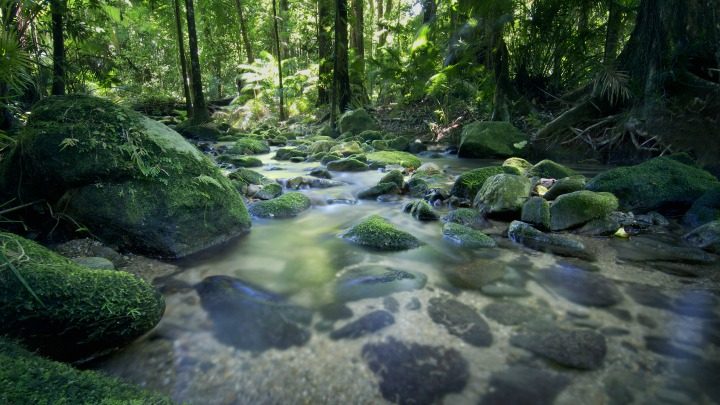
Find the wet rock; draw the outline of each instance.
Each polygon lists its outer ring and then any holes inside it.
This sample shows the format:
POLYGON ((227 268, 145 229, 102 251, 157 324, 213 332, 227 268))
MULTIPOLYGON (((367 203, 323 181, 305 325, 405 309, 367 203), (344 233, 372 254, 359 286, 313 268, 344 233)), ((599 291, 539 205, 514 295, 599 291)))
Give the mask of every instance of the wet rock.
POLYGON ((287 188, 293 189, 297 190, 303 188, 321 188, 321 189, 341 186, 345 184, 345 183, 328 179, 317 178, 313 177, 302 176, 298 176, 287 181, 287 188))
POLYGON ((498 246, 494 239, 481 232, 459 224, 448 222, 443 227, 443 236, 450 241, 463 247, 472 248, 488 248, 498 246))
POLYGON ((362 350, 362 355, 369 367, 378 377, 380 381, 380 392, 386 400, 400 404, 408 404, 433 403, 441 400, 446 394, 461 392, 465 387, 469 378, 469 370, 468 363, 457 350, 433 346, 414 344, 408 344, 389 338, 385 342, 366 344, 362 350))
POLYGON ((394 317, 387 311, 378 310, 363 316, 355 321, 349 323, 341 328, 334 331, 329 335, 332 340, 349 339, 356 339, 371 334, 395 323, 394 317))
POLYGON ((596 273, 589 273, 572 266, 554 266, 547 269, 541 270, 538 274, 539 281, 548 286, 558 294, 572 302, 585 306, 602 307, 607 307, 612 306, 622 301, 622 294, 612 281, 596 273))
POLYGON ((576 172, 567 167, 548 159, 539 162, 532 167, 528 172, 528 176, 534 177, 556 179, 562 179, 576 175, 576 172))
POLYGON ((315 168, 310 171, 309 175, 314 177, 328 179, 332 179, 332 176, 328 170, 324 168, 318 167, 320 168, 315 168))
POLYGON ((357 110, 348 111, 343 114, 338 121, 340 132, 341 134, 350 133, 356 135, 369 130, 378 130, 379 127, 376 121, 363 109, 355 109, 357 110))
POLYGON ((354 155, 361 155, 363 152, 363 150, 359 143, 354 141, 348 142, 343 142, 332 147, 330 150, 331 153, 337 153, 345 157, 348 157, 354 155))
POLYGON ((530 180, 525 177, 508 174, 498 174, 487 179, 475 197, 473 203, 473 207, 480 208, 484 212, 488 214, 503 215, 520 213, 523 205, 530 196, 531 186, 530 180))
POLYGON ((618 208, 618 202, 616 197, 609 193, 599 193, 583 190, 559 196, 552 205, 550 209, 551 219, 551 229, 554 231, 563 230, 582 225, 594 219, 602 218, 614 211, 618 208))
MULTIPOLYGON (((253 198, 264 200, 271 200, 282 195, 283 190, 281 185, 277 183, 270 183, 262 186, 256 191, 252 193, 248 192, 253 198)), ((249 187, 248 191, 251 189, 249 187)))
POLYGON ((523 175, 534 166, 531 163, 524 159, 517 157, 512 157, 505 160, 502 165, 504 167, 509 167, 518 172, 514 174, 519 174, 523 175))
POLYGON ((385 167, 395 165, 401 166, 407 169, 416 169, 422 165, 422 161, 411 153, 399 151, 378 151, 376 152, 368 153, 367 158, 368 162, 379 167, 385 167))
POLYGON ((483 309, 483 313, 489 318, 503 325, 511 326, 518 325, 537 319, 542 316, 542 313, 537 309, 510 301, 500 301, 488 305, 483 309))
POLYGON ((377 215, 373 215, 366 218, 358 224, 352 227, 340 235, 343 239, 359 245, 375 249, 392 251, 412 249, 420 246, 420 241, 412 235, 399 229, 383 218, 377 215))
POLYGON ((502 174, 512 174, 519 175, 520 173, 515 169, 511 167, 491 166, 466 171, 459 176, 458 176, 454 183, 450 194, 459 198, 468 199, 472 200, 485 183, 487 179, 495 175, 502 174))
POLYGON ((404 176, 401 170, 392 170, 386 174, 379 180, 378 184, 387 183, 391 183, 397 185, 398 189, 402 189, 404 185, 404 176))
POLYGON ((689 210, 685 214, 683 218, 683 223, 693 228, 695 228, 710 222, 720 220, 720 185, 709 190, 694 202, 689 210))
POLYGON ((77 265, 91 269, 110 270, 115 270, 115 265, 110 260, 100 257, 78 257, 72 259, 77 265))
POLYGON ((369 169, 369 166, 365 163, 353 158, 345 158, 342 159, 331 161, 327 163, 327 169, 331 171, 349 172, 364 171, 369 169))
POLYGON ((296 216, 311 207, 311 201, 307 196, 298 192, 289 192, 271 200, 257 202, 250 205, 249 212, 255 216, 265 218, 287 218, 296 216))
POLYGON ((449 333, 460 338, 468 344, 478 347, 489 347, 492 343, 493 339, 489 326, 485 321, 473 308, 453 299, 441 298, 433 298, 429 300, 428 313, 434 322, 445 327, 449 333))
POLYGON ((511 337, 510 344, 523 348, 535 354, 564 366, 574 368, 586 370, 593 370, 601 367, 607 352, 605 337, 597 332, 586 330, 570 330, 546 326, 534 328, 511 337))
POLYGON ((270 148, 266 142, 260 139, 254 138, 242 138, 235 142, 231 148, 227 151, 231 154, 238 155, 244 155, 261 154, 270 152, 270 148))
POLYGON ((389 182, 381 182, 376 185, 362 191, 357 195, 358 199, 362 199, 369 200, 375 199, 382 195, 393 194, 399 194, 400 190, 396 184, 389 182))
POLYGON ((691 245, 715 253, 720 254, 720 220, 709 222, 697 228, 682 237, 684 240, 691 245))
POLYGON ((601 218, 594 219, 588 222, 574 232, 582 235, 593 236, 613 236, 620 228, 624 228, 625 231, 629 233, 636 234, 644 228, 639 226, 633 215, 619 212, 613 212, 601 218))
POLYGON ((633 284, 626 287, 625 291, 635 302, 641 305, 649 307, 667 310, 672 310, 674 305, 672 297, 668 296, 657 287, 639 284, 633 284))
POLYGON ((307 328, 312 318, 312 312, 304 308, 288 303, 283 297, 240 280, 227 276, 212 276, 206 278, 195 287, 200 296, 202 306, 208 313, 213 322, 214 332, 218 340, 243 350, 262 351, 274 348, 282 350, 306 344, 310 338, 310 333, 307 328))
POLYGON ((263 165, 261 160, 253 157, 242 155, 237 155, 225 154, 217 157, 217 163, 227 163, 231 164, 236 167, 262 167, 263 165))
POLYGON ((307 153, 301 150, 293 148, 279 148, 276 152, 273 159, 278 160, 292 161, 294 159, 298 160, 303 161, 307 158, 307 153))
POLYGON ((551 188, 542 196, 547 200, 554 200, 558 197, 562 195, 578 191, 584 190, 586 185, 586 178, 583 176, 574 176, 570 177, 562 178, 555 182, 551 188))
POLYGON ((469 208, 459 208, 449 212, 442 220, 447 223, 454 223, 475 229, 483 229, 491 226, 490 222, 477 210, 469 208))
POLYGON ((521 154, 522 150, 529 140, 528 136, 508 122, 494 121, 478 121, 464 126, 459 147, 458 156, 462 158, 507 158, 521 154))
POLYGON ((424 200, 418 200, 407 203, 403 208, 403 211, 410 214, 414 219, 421 221, 431 221, 438 220, 439 216, 438 215, 429 203, 424 200))
POLYGON ((383 300, 383 308, 388 311, 392 313, 397 313, 399 309, 399 303, 395 298, 391 297, 385 297, 383 300))
POLYGON ((532 197, 526 201, 522 208, 521 215, 521 221, 528 223, 541 229, 550 229, 550 205, 543 197, 532 197))
POLYGON ((450 282, 456 287, 470 289, 480 289, 485 286, 504 279, 507 275, 509 271, 509 266, 503 262, 495 260, 485 260, 481 259, 448 268, 448 276, 450 282))
POLYGON ((523 222, 517 221, 513 221, 508 230, 508 237, 513 241, 535 250, 552 253, 564 256, 570 256, 588 260, 594 260, 595 256, 582 242, 563 236, 544 233, 523 222))
POLYGON ((523 366, 513 366, 505 370, 493 374, 490 378, 490 392, 483 397, 480 402, 481 405, 552 405, 556 397, 561 392, 570 384, 570 379, 562 375, 549 371, 530 368, 523 366))
POLYGON ((387 296, 396 292, 406 291, 410 291, 423 288, 427 282, 427 278, 424 274, 375 265, 370 265, 351 269, 343 273, 338 279, 336 286, 336 295, 339 301, 351 301, 367 298, 387 296))
POLYGON ((416 311, 421 309, 422 308, 422 304, 420 300, 416 297, 414 297, 405 305, 405 309, 409 311, 416 311))
POLYGON ((345 304, 341 302, 336 302, 338 303, 333 303, 322 306, 319 311, 320 315, 326 320, 333 321, 352 318, 354 314, 352 310, 345 304))
POLYGON ((714 259, 711 255, 701 249, 682 246, 680 241, 666 241, 650 235, 643 235, 625 240, 619 240, 615 239, 611 240, 611 244, 617 251, 617 259, 635 262, 657 262, 661 261, 686 263, 695 264, 712 263, 714 259))
POLYGON ((644 337, 646 349, 652 352, 663 356, 681 359, 699 359, 698 355, 682 348, 676 345, 668 338, 657 336, 646 336, 644 337))

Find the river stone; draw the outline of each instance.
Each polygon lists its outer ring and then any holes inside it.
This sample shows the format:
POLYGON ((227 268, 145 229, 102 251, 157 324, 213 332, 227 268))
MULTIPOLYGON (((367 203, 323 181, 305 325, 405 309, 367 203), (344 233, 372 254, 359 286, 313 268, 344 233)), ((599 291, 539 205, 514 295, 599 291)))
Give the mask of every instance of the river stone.
POLYGON ((402 170, 391 170, 386 174, 379 180, 378 184, 387 183, 392 183, 396 185, 400 189, 402 189, 404 184, 404 176, 402 170))
POLYGON ((346 158, 327 162, 327 169, 331 171, 349 172, 364 171, 369 169, 368 165, 356 159, 352 158, 346 158))
POLYGON ((369 298, 386 296, 397 292, 406 291, 410 291, 424 288, 427 282, 427 277, 422 273, 408 271, 377 265, 369 265, 351 269, 345 272, 338 278, 335 289, 336 298, 341 301, 351 301, 369 298))
POLYGON ((520 154, 528 142, 530 138, 509 122, 497 121, 477 121, 464 126, 459 147, 458 156, 462 158, 508 158, 520 154))
POLYGON ((441 401, 445 395, 452 393, 459 393, 464 389, 470 376, 468 363, 457 350, 440 347, 401 342, 389 337, 386 341, 378 343, 370 343, 363 346, 362 355, 369 368, 380 379, 380 391, 385 400, 403 405, 433 403, 441 401))
POLYGON ((287 187, 295 190, 303 188, 318 188, 322 189, 327 188, 336 187, 345 185, 345 183, 338 181, 327 179, 318 178, 305 176, 299 176, 288 180, 287 183, 287 187))
POLYGON ((498 214, 519 213, 523 205, 530 196, 531 188, 531 181, 526 177, 508 174, 498 174, 487 179, 476 195, 473 202, 473 207, 479 208, 484 212, 490 214, 498 214))
POLYGON ((513 221, 508 230, 508 237, 513 241, 535 250, 557 254, 563 256, 570 256, 588 260, 595 260, 595 255, 587 249, 583 243, 563 236, 552 234, 546 234, 521 221, 513 221))
POLYGON ((602 191, 612 193, 619 199, 620 207, 623 211, 632 211, 638 213, 647 212, 655 210, 664 213, 682 213, 697 199, 710 190, 719 186, 718 179, 706 171, 680 162, 670 157, 658 157, 635 166, 616 168, 599 174, 587 184, 587 189, 598 192, 602 191))
POLYGON ((396 299, 391 296, 388 296, 383 299, 383 308, 391 313, 396 313, 399 311, 400 303, 396 299))
POLYGON ((617 259, 635 262, 673 262, 693 264, 701 264, 714 262, 714 258, 709 254, 701 249, 681 246, 679 241, 665 241, 657 238, 652 235, 641 235, 625 240, 611 239, 611 244, 617 251, 617 259))
POLYGON ((515 174, 521 174, 523 175, 534 166, 532 164, 526 160, 522 158, 516 157, 512 157, 505 160, 502 165, 504 167, 508 167, 518 171, 519 172, 515 174))
POLYGON ((77 265, 91 269, 110 270, 115 270, 115 266, 112 261, 102 257, 78 257, 72 259, 77 265))
POLYGON ((420 241, 412 235, 404 231, 398 229, 392 224, 383 218, 377 215, 371 215, 356 225, 350 228, 340 235, 340 237, 358 245, 380 250, 394 251, 412 249, 420 246, 420 241))
POLYGON ((601 367, 607 352, 605 336, 590 330, 572 330, 544 326, 533 328, 510 337, 510 344, 519 347, 564 366, 585 370, 594 370, 601 367))
POLYGON ((541 161, 536 164, 528 171, 528 175, 532 177, 560 179, 576 175, 576 174, 573 170, 551 160, 547 159, 541 161))
MULTIPOLYGON (((251 194, 252 197, 263 200, 271 200, 275 198, 280 196, 283 192, 282 186, 277 183, 271 183, 261 186, 250 186, 253 187, 260 187, 258 190, 251 194)), ((251 188, 249 186, 248 190, 251 188)))
POLYGON ((263 162, 259 159, 253 157, 242 155, 224 154, 217 157, 217 163, 228 163, 233 165, 236 167, 263 167, 263 162))
POLYGON ((354 135, 358 135, 364 131, 373 130, 379 130, 380 128, 373 118, 363 109, 357 109, 355 110, 347 111, 339 119, 338 123, 341 134, 350 133, 354 135))
POLYGON ((521 215, 521 221, 525 222, 543 229, 550 229, 550 205, 543 197, 532 197, 526 201, 522 208, 521 215))
POLYGON ((395 183, 389 182, 381 182, 376 185, 362 191, 358 193, 357 198, 360 199, 370 200, 375 199, 381 195, 392 194, 399 194, 401 190, 398 187, 395 183))
POLYGON ((320 167, 316 168, 313 168, 309 173, 309 175, 314 177, 328 179, 332 179, 332 176, 328 170, 324 168, 320 167))
POLYGON ((348 157, 354 155, 360 155, 364 152, 361 146, 358 142, 352 141, 347 142, 343 142, 334 146, 330 150, 330 152, 339 154, 345 157, 348 157))
POLYGON ((644 306, 667 310, 673 310, 673 299, 658 288, 659 287, 639 284, 631 284, 625 288, 626 293, 637 303, 644 306))
POLYGON ((283 161, 287 160, 288 161, 292 161, 293 159, 297 159, 302 162, 307 157, 307 153, 301 150, 294 148, 278 148, 273 158, 273 159, 283 161))
POLYGON ((489 166, 467 171, 458 176, 454 183, 450 193, 454 196, 464 199, 473 199, 477 193, 482 187, 488 178, 500 174, 513 174, 518 175, 522 174, 512 167, 498 166, 489 166))
POLYGON ((349 339, 355 339, 374 333, 395 323, 394 317, 389 312, 381 310, 377 310, 365 315, 358 319, 334 331, 330 335, 331 340, 349 339))
POLYGON ((542 312, 537 309, 511 301, 500 301, 498 302, 494 302, 486 306, 483 310, 485 316, 503 325, 512 326, 523 324, 537 319, 542 316, 542 312))
POLYGON ((424 200, 418 200, 407 203, 403 208, 403 211, 410 214, 414 219, 421 221, 431 221, 438 220, 439 216, 432 207, 429 203, 424 200))
POLYGON ((212 276, 206 278, 196 286, 203 307, 213 322, 214 333, 218 340, 242 350, 260 352, 273 348, 282 350, 306 344, 310 338, 310 333, 307 329, 312 319, 312 312, 304 308, 288 303, 283 297, 251 284, 229 276, 212 276))
POLYGON ((298 192, 290 192, 270 200, 256 202, 250 205, 249 212, 255 216, 265 218, 287 218, 296 216, 311 207, 311 201, 307 196, 298 192))
POLYGON ((720 220, 720 186, 710 189, 694 202, 683 218, 683 223, 694 228, 709 222, 720 220))
POLYGON ((459 208, 449 212, 441 221, 448 223, 454 223, 475 229, 480 229, 487 228, 491 226, 490 222, 477 210, 469 208, 459 208))
POLYGON ((497 260, 483 260, 481 259, 451 267, 447 276, 451 284, 457 287, 467 289, 479 289, 494 282, 501 280, 508 274, 508 264, 497 260))
POLYGON ((554 372, 521 366, 512 366, 507 369, 493 374, 490 378, 490 391, 480 400, 480 405, 552 405, 557 395, 565 389, 570 383, 570 378, 554 372))
POLYGON ((422 165, 422 161, 414 155, 410 153, 401 151, 376 151, 378 152, 367 153, 367 161, 378 167, 384 167, 396 165, 401 166, 407 169, 416 169, 422 165))
POLYGON ((720 220, 716 220, 700 226, 682 237, 684 240, 691 245, 715 253, 720 254, 720 220))
POLYGON ((598 274, 585 271, 573 266, 554 266, 538 272, 538 280, 547 285, 558 294, 572 302, 585 306, 600 307, 610 307, 622 301, 622 294, 612 281, 598 274))
POLYGON ((227 152, 232 155, 241 155, 262 154, 270 152, 270 148, 266 141, 260 139, 254 138, 242 138, 235 142, 232 147, 227 152))
POLYGON ((443 236, 454 243, 466 248, 488 248, 498 246, 494 239, 481 232, 459 224, 449 222, 443 225, 443 236))
POLYGON ((553 200, 562 195, 578 191, 584 190, 587 182, 586 178, 583 176, 572 176, 570 177, 562 178, 555 182, 553 185, 543 196, 546 200, 553 200))
POLYGON ((551 221, 551 229, 555 231, 567 229, 581 225, 588 222, 593 219, 602 218, 614 211, 618 208, 618 200, 611 193, 597 193, 590 191, 584 190, 570 193, 559 196, 552 205, 550 209, 551 221))
POLYGON ((471 307, 453 299, 443 298, 433 298, 429 300, 428 313, 433 321, 438 324, 444 326, 449 333, 460 338, 468 344, 478 347, 487 347, 491 346, 493 339, 489 326, 485 320, 471 307))

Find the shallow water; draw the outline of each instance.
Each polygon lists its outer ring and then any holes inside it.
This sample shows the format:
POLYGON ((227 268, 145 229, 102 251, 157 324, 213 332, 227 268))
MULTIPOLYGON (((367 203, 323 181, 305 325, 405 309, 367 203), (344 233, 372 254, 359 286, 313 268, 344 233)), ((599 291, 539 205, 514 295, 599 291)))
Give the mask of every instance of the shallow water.
MULTIPOLYGON (((496 249, 464 249, 442 238, 442 221, 420 222, 401 211, 406 198, 385 202, 327 203, 331 200, 352 200, 359 191, 375 184, 383 174, 377 170, 358 173, 333 173, 334 179, 348 183, 340 188, 301 190, 313 200, 313 207, 294 219, 255 219, 250 234, 221 248, 179 263, 181 271, 159 282, 167 299, 167 310, 158 328, 144 339, 96 364, 94 368, 167 394, 179 402, 205 404, 268 403, 535 403, 720 402, 716 380, 720 372, 719 268, 717 262, 695 264, 675 263, 672 253, 660 263, 652 257, 658 250, 643 251, 640 242, 656 240, 642 235, 633 241, 580 238, 597 252, 598 260, 592 264, 533 251, 512 244, 502 235, 508 224, 496 221, 484 231, 499 241, 496 249), (398 252, 373 252, 340 239, 339 233, 371 214, 379 214, 422 241, 420 248, 398 252), (396 292, 374 286, 356 293, 368 277, 391 274, 402 276, 389 284, 396 292)), ((260 156, 267 166, 257 170, 271 178, 286 179, 301 175, 319 164, 275 162, 271 154, 260 156)), ((498 162, 443 157, 429 160, 444 168, 450 178, 462 171, 498 162)), ((575 167, 589 177, 603 168, 595 166, 575 167)), ((675 243, 672 233, 662 237, 675 243)))

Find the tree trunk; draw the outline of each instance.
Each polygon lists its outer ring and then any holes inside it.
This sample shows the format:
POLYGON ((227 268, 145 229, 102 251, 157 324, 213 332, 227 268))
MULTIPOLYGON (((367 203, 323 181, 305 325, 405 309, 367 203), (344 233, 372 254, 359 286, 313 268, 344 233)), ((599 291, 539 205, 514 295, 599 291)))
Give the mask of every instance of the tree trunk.
POLYGON ((185 0, 187 22, 188 26, 189 45, 190 57, 190 68, 191 88, 193 97, 193 105, 191 118, 194 124, 199 124, 211 121, 210 117, 204 97, 203 90, 198 49, 197 35, 195 23, 195 18, 193 0, 185 0))
POLYGON ((423 24, 430 24, 435 20, 436 16, 437 7, 436 0, 423 0, 422 7, 423 5, 423 24))
POLYGON ((192 114, 192 101, 188 81, 187 63, 186 59, 185 50, 182 19, 179 0, 173 0, 174 6, 175 21, 177 34, 179 57, 179 61, 181 69, 183 92, 185 99, 185 109, 188 114, 192 114))
POLYGON ((281 53, 283 60, 291 57, 289 50, 289 31, 287 26, 289 15, 289 4, 288 0, 279 0, 279 16, 278 27, 280 35, 280 39, 281 53))
POLYGON ((245 19, 243 13, 241 0, 235 0, 235 4, 237 9, 240 25, 240 29, 241 35, 245 49, 247 58, 248 65, 254 62, 254 56, 252 44, 250 41, 245 19))
POLYGON ((335 27, 335 51, 334 80, 335 94, 337 106, 340 112, 344 112, 350 106, 351 100, 351 95, 349 75, 348 60, 347 0, 336 0, 335 27))
MULTIPOLYGON (((379 27, 381 31, 378 42, 378 47, 382 47, 386 44, 389 31, 389 27, 387 23, 391 17, 391 13, 393 8, 393 4, 392 0, 386 0, 383 17, 379 22, 379 27)), ((383 0, 378 0, 379 3, 383 0)))
POLYGON ((332 0, 318 0, 318 47, 319 69, 318 105, 325 105, 329 104, 332 87, 332 34, 331 32, 333 24, 333 4, 332 0))
POLYGON ((52 0, 50 4, 51 8, 52 20, 53 54, 53 80, 51 93, 54 95, 64 95, 66 91, 65 53, 64 34, 64 25, 63 21, 65 12, 65 0, 52 0))
POLYGON ((365 87, 365 57, 364 34, 364 0, 352 0, 353 22, 352 28, 351 45, 354 52, 354 57, 352 63, 353 68, 352 71, 353 75, 351 81, 356 90, 358 90, 358 96, 362 103, 368 103, 369 99, 365 87))
POLYGON ((376 27, 376 32, 380 33, 380 36, 378 38, 378 42, 375 47, 375 55, 377 55, 377 50, 381 47, 380 43, 380 39, 382 34, 383 28, 384 8, 383 7, 384 5, 383 0, 376 0, 376 15, 375 19, 376 27))
POLYGON ((608 0, 608 17, 604 50, 603 63, 609 64, 615 61, 617 54, 617 49, 619 44, 621 31, 622 31, 622 11, 620 6, 617 2, 617 0, 608 0))
POLYGON ((274 27, 274 31, 276 43, 276 56, 277 60, 279 79, 279 91, 280 95, 279 106, 279 117, 280 121, 285 121, 284 98, 283 80, 282 63, 282 54, 279 34, 278 23, 278 18, 277 11, 276 0, 272 0, 273 11, 274 27))

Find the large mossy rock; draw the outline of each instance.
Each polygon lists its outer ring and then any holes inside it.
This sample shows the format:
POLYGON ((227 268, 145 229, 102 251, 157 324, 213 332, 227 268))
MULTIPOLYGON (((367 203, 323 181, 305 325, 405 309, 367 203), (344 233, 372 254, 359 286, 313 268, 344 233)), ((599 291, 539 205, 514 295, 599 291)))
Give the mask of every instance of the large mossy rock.
POLYGON ((446 222, 443 227, 443 236, 447 239, 463 247, 474 248, 489 248, 497 246, 497 244, 494 239, 482 232, 460 224, 451 222, 446 222))
POLYGON ((484 121, 486 122, 475 122, 465 126, 462 132, 458 156, 464 158, 507 158, 520 154, 529 140, 528 136, 508 122, 484 121))
POLYGON ((584 190, 587 182, 586 178, 583 176, 573 176, 560 179, 552 185, 552 187, 542 196, 547 200, 553 200, 562 195, 578 191, 584 190))
POLYGON ((366 154, 368 162, 381 166, 398 165, 408 169, 417 169, 422 165, 422 161, 417 157, 411 153, 399 151, 379 151, 366 154))
POLYGON ((420 246, 420 241, 412 235, 404 231, 398 229, 392 224, 383 218, 377 215, 372 215, 356 225, 352 227, 340 235, 344 239, 359 245, 379 250, 385 250, 392 251, 412 249, 420 246))
POLYGON ((471 170, 462 174, 456 179, 451 191, 452 195, 460 198, 473 199, 488 178, 498 174, 511 174, 520 175, 521 173, 518 169, 508 166, 490 166, 471 170))
POLYGON ((659 211, 669 213, 682 213, 697 199, 711 189, 720 186, 718 179, 708 172, 667 157, 658 157, 635 166, 617 168, 599 174, 588 183, 586 189, 593 191, 603 191, 613 193, 619 200, 621 210, 638 212, 659 211))
POLYGON ((266 218, 287 218, 296 216, 310 208, 311 204, 310 199, 306 195, 299 192, 289 192, 270 200, 257 202, 250 205, 249 211, 254 216, 266 218))
POLYGON ((67 360, 77 360, 128 344, 154 327, 162 317, 165 306, 162 296, 151 286, 136 276, 125 272, 84 268, 36 243, 10 233, 0 233, 0 313, 0 334, 22 340, 27 346, 58 359, 67 360))
POLYGON ((331 171, 348 172, 355 172, 368 170, 369 166, 365 163, 357 159, 353 158, 341 158, 343 159, 334 160, 327 163, 327 169, 331 171))
POLYGON ((480 209, 487 214, 505 215, 520 212, 524 204, 530 196, 531 190, 531 183, 529 179, 523 176, 519 176, 510 174, 498 174, 487 179, 475 197, 473 202, 473 206, 480 209))
POLYGON ((118 106, 107 100, 86 96, 49 97, 36 105, 20 138, 19 146, 14 153, 11 173, 3 172, 0 188, 19 190, 20 200, 43 198, 56 203, 56 210, 62 211, 97 236, 110 243, 133 250, 168 258, 183 257, 247 232, 250 226, 250 220, 240 195, 209 159, 174 131, 164 125, 118 106))
POLYGON ((270 148, 268 143, 260 139, 247 137, 249 138, 244 138, 237 140, 229 150, 230 154, 246 155, 259 154, 270 153, 270 148))
POLYGON ((582 190, 562 195, 555 200, 550 209, 551 221, 551 229, 554 231, 563 230, 582 225, 592 220, 602 218, 614 211, 618 209, 618 201, 616 197, 610 193, 602 192, 594 192, 586 190, 582 190))
POLYGON ((7 404, 108 404, 151 404, 155 405, 172 404, 170 399, 128 384, 93 371, 82 371, 65 364, 49 360, 28 351, 8 339, 0 338, 0 403, 7 404))
POLYGON ((560 179, 576 175, 577 173, 573 170, 565 166, 548 159, 539 162, 532 167, 527 173, 530 176, 546 178, 560 179))
POLYGON ((369 130, 379 130, 379 126, 371 116, 363 109, 356 109, 358 110, 347 111, 340 117, 339 122, 340 133, 344 134, 346 133, 350 133, 354 135, 358 135, 369 130))
POLYGON ((528 223, 541 229, 550 229, 550 205, 547 200, 541 197, 532 197, 522 206, 521 217, 521 221, 528 223))

